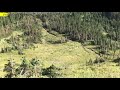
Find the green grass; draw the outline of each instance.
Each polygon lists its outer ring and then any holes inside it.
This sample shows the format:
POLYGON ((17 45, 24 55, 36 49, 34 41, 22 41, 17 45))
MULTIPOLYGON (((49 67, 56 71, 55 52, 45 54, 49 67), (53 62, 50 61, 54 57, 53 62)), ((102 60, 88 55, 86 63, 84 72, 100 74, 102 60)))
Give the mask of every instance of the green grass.
MULTIPOLYGON (((52 44, 47 42, 43 44, 35 44, 35 47, 37 48, 33 49, 34 48, 24 50, 25 55, 18 55, 17 51, 13 51, 9 53, 6 53, 0 54, 0 77, 4 77, 5 74, 6 73, 1 70, 4 68, 4 64, 6 64, 8 59, 13 58, 16 63, 20 64, 21 60, 22 57, 24 56, 29 60, 36 57, 42 62, 44 68, 48 67, 53 64, 57 67, 61 68, 62 70, 60 71, 62 75, 61 77, 66 78, 102 78, 107 78, 112 77, 112 78, 116 77, 120 77, 120 66, 116 66, 116 63, 110 62, 109 61, 104 63, 91 65, 90 66, 86 66, 86 62, 90 60, 90 59, 95 60, 97 56, 98 58, 99 56, 89 49, 88 48, 88 47, 83 48, 83 47, 80 43, 72 41, 69 41, 66 43, 52 44)), ((46 41, 51 41, 49 40, 55 41, 59 40, 61 37, 62 36, 58 37, 48 33, 44 30, 43 29, 43 33, 46 41)), ((15 32, 13 32, 19 34, 21 33, 15 32)))

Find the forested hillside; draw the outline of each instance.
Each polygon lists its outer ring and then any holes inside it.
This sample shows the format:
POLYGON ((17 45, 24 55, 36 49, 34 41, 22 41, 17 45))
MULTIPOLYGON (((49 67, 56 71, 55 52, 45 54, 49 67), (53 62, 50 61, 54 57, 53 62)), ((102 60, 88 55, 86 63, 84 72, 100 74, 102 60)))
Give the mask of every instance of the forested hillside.
POLYGON ((112 73, 116 70, 117 74, 111 76, 110 72, 104 71, 107 73, 103 77, 120 77, 120 70, 118 69, 120 64, 120 20, 120 12, 10 12, 9 17, 0 17, 0 53, 1 63, 0 67, 2 68, 1 77, 42 77, 42 78, 47 77, 52 77, 50 78, 59 77, 102 77, 99 71, 97 75, 93 72, 98 70, 98 68, 114 69, 112 73), (85 65, 87 69, 95 68, 90 72, 85 70, 85 65), (72 66, 73 72, 67 72, 72 66), (12 64, 15 58, 15 65, 12 64), (56 67, 54 63, 59 63, 56 67), (58 56, 61 55, 59 60, 58 56), (84 71, 83 75, 80 74, 84 71), (7 59, 10 62, 6 62, 7 59), (53 51, 48 52, 52 49, 53 51), (86 57, 81 57, 84 55, 86 57), (103 67, 106 65, 107 67, 103 67), (51 68, 53 69, 51 72, 51 68), (90 74, 87 76, 85 75, 90 74))

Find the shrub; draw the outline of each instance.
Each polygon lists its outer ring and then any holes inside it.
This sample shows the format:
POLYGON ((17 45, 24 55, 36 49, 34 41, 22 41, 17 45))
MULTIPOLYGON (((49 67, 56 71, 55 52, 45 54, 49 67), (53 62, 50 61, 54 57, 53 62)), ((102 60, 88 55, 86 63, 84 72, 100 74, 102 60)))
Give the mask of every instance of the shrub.
POLYGON ((120 62, 120 58, 116 58, 118 59, 114 59, 113 62, 118 63, 120 62))
POLYGON ((40 64, 38 59, 34 58, 33 58, 31 62, 31 63, 33 66, 38 65, 40 64))
POLYGON ((31 77, 38 77, 36 78, 41 77, 41 69, 39 61, 37 58, 33 58, 33 59, 29 61, 24 57, 22 58, 22 62, 20 66, 16 69, 17 75, 18 77, 23 76, 28 78, 31 77))
POLYGON ((5 53, 5 52, 3 48, 1 48, 1 53, 5 53))
POLYGON ((53 65, 51 65, 51 66, 47 68, 42 70, 42 75, 45 75, 49 77, 50 78, 57 78, 60 74, 59 75, 60 68, 58 68, 53 65))
POLYGON ((1 48, 1 53, 4 53, 11 52, 12 48, 10 47, 4 47, 6 48, 1 48))
POLYGON ((36 78, 34 77, 38 78, 43 76, 41 75, 45 76, 44 75, 50 78, 55 78, 59 76, 60 76, 59 70, 60 71, 61 69, 56 67, 53 65, 50 66, 50 67, 43 69, 42 67, 42 63, 40 63, 40 61, 36 58, 32 58, 31 60, 27 60, 26 57, 22 57, 21 61, 22 60, 21 64, 16 67, 17 63, 16 65, 13 61, 12 63, 12 59, 11 61, 10 59, 6 65, 5 63, 4 72, 6 72, 8 73, 4 76, 7 78, 14 78, 18 77, 19 78, 23 77, 24 78, 29 78, 31 77, 34 78, 32 77, 36 78))
POLYGON ((100 63, 102 63, 106 61, 102 58, 96 58, 96 60, 94 62, 95 64, 100 63))
POLYGON ((9 63, 5 64, 3 71, 6 72, 8 73, 4 76, 7 78, 10 78, 15 77, 15 64, 12 60, 8 60, 8 62, 9 63))
POLYGON ((115 66, 120 66, 120 58, 116 58, 118 59, 115 59, 112 61, 118 64, 115 66))
POLYGON ((22 63, 20 65, 16 70, 16 74, 19 75, 24 75, 26 72, 27 71, 29 70, 29 62, 24 56, 22 59, 22 63))
POLYGON ((108 53, 104 50, 103 50, 98 53, 104 54, 108 53))

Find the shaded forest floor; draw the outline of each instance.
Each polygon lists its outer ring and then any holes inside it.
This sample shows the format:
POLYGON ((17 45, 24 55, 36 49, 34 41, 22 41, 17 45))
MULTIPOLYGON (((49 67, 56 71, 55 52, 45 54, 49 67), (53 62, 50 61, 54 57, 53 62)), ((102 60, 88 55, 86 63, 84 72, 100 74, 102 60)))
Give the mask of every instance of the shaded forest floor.
MULTIPOLYGON (((66 78, 108 78, 112 77, 112 78, 116 77, 120 77, 120 66, 117 66, 117 63, 113 62, 110 60, 108 60, 102 63, 87 65, 87 63, 90 60, 94 61, 95 59, 100 57, 100 56, 90 49, 87 48, 91 46, 82 47, 81 43, 69 40, 68 42, 64 43, 58 43, 56 44, 50 43, 58 40, 62 37, 64 37, 61 35, 57 36, 50 34, 43 29, 44 37, 46 42, 45 42, 42 44, 34 44, 35 48, 25 49, 23 52, 26 54, 24 55, 18 55, 18 51, 14 51, 6 53, 0 53, 0 77, 5 77, 3 76, 7 73, 3 72, 3 70, 4 66, 10 58, 14 59, 14 61, 18 64, 22 63, 21 62, 21 58, 23 57, 27 57, 25 58, 29 59, 37 57, 42 63, 43 64, 43 68, 46 68, 53 64, 54 65, 59 68, 61 68, 61 72, 60 70, 61 76, 59 77, 66 78)), ((6 45, 10 46, 11 45, 4 41, 5 38, 0 40, 0 48, 5 47, 6 45)), ((20 35, 23 33, 21 32, 14 31, 13 35, 20 35)), ((10 38, 10 37, 11 36, 7 37, 10 38)))

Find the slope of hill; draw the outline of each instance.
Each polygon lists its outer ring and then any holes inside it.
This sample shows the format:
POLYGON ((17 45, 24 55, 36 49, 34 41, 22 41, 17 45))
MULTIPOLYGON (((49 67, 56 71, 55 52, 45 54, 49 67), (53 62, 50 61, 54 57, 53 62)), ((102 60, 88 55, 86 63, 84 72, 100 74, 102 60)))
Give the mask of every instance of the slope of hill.
MULTIPOLYGON (((82 47, 80 43, 71 41, 68 42, 60 44, 52 44, 48 43, 42 44, 35 44, 35 49, 33 48, 24 50, 25 55, 17 55, 19 54, 15 51, 13 51, 9 53, 0 54, 1 62, 0 64, 1 68, 2 69, 5 63, 6 63, 8 59, 13 58, 15 62, 20 63, 20 59, 25 56, 28 60, 29 59, 37 57, 43 62, 44 66, 44 67, 48 67, 53 64, 64 69, 64 68, 69 66, 70 65, 76 64, 81 62, 81 64, 87 63, 86 62, 86 60, 93 59, 93 60, 98 56, 95 53, 86 48, 87 51, 85 51, 83 47, 82 47), (90 57, 87 57, 88 56, 90 57)), ((53 35, 48 33, 43 29, 43 32, 47 34, 45 35, 50 38, 51 38, 52 42, 53 41, 57 40, 61 38, 61 36, 59 37, 57 37, 53 35)))
MULTIPOLYGON (((104 63, 99 64, 89 65, 87 67, 87 62, 89 62, 89 60, 93 60, 94 61, 100 55, 98 55, 94 52, 87 48, 82 46, 81 43, 69 40, 68 42, 64 43, 51 44, 50 42, 47 42, 43 44, 35 44, 35 49, 33 48, 24 50, 25 55, 18 55, 17 51, 13 51, 9 53, 6 53, 0 54, 0 59, 1 57, 0 63, 0 67, 1 69, 0 74, 1 78, 2 76, 3 78, 6 73, 2 71, 4 67, 4 66, 10 58, 15 59, 12 61, 14 61, 18 64, 22 63, 21 62, 21 58, 25 56, 28 60, 29 60, 36 57, 42 62, 43 66, 43 68, 46 68, 53 64, 54 65, 57 67, 61 68, 62 70, 60 71, 61 75, 60 77, 65 78, 70 77, 75 78, 79 77, 80 78, 87 78, 92 77, 90 78, 107 77, 119 77, 120 70, 119 69, 120 67, 116 66, 116 64, 108 61, 104 63)), ((42 29, 43 34, 44 33, 46 41, 56 41, 60 39, 61 39, 62 35, 58 35, 61 37, 58 37, 54 35, 50 34, 44 29, 42 29)), ((16 33, 16 31, 15 30, 15 33, 18 34, 20 33, 16 33)))
POLYGON ((9 17, 4 18, 0 18, 1 19, 0 24, 1 29, 0 38, 0 77, 5 77, 7 72, 12 78, 12 73, 14 77, 40 77, 44 78, 49 77, 54 77, 54 74, 59 73, 61 74, 57 77, 67 78, 68 77, 73 78, 82 77, 86 78, 93 77, 91 78, 106 77, 120 77, 120 61, 119 57, 120 53, 119 20, 118 22, 119 13, 115 13, 93 12, 86 12, 76 13, 78 12, 54 13, 47 12, 45 13, 36 13, 32 14, 22 13, 11 13, 9 17), (16 64, 15 68, 11 61, 14 61, 16 64), (7 65, 7 69, 5 73, 5 65, 7 65), (54 71, 55 68, 59 68, 58 71, 54 71), (53 76, 45 75, 45 73, 52 75, 53 76), (26 76, 26 73, 28 73, 31 75, 26 76), (37 64, 39 61, 40 65, 37 64), (51 71, 52 66, 53 71, 51 71))

